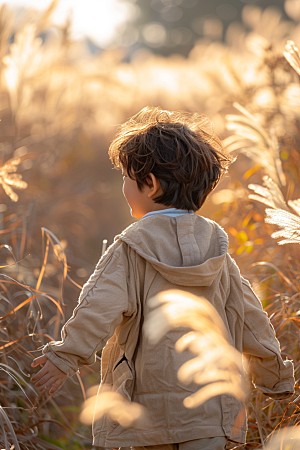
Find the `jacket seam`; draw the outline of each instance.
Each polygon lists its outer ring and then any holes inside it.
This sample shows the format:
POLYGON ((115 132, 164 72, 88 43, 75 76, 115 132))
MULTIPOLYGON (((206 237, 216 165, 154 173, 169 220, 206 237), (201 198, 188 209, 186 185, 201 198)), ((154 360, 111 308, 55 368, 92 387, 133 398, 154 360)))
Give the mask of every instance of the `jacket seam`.
POLYGON ((49 350, 44 353, 44 354, 48 353, 52 354, 52 355, 60 360, 62 364, 66 364, 69 368, 70 369, 76 373, 79 368, 78 367, 76 371, 66 360, 62 358, 57 355, 56 354, 53 349, 51 345, 48 345, 51 343, 48 343, 46 347, 45 345, 45 349, 49 350))
POLYGON ((97 277, 93 282, 90 287, 90 288, 85 294, 81 300, 80 304, 77 307, 77 309, 86 298, 93 289, 98 282, 104 271, 108 265, 114 257, 118 259, 120 258, 120 255, 118 256, 113 253, 112 253, 105 263, 101 269, 96 269, 100 271, 97 277))
MULTIPOLYGON (((100 339, 97 344, 97 346, 96 344, 90 356, 89 357, 89 358, 96 352, 100 342, 104 340, 102 339, 100 339)), ((112 337, 113 333, 111 334, 112 327, 114 330, 115 328, 114 326, 114 329, 112 324, 111 323, 108 334, 106 335, 110 335, 110 333, 112 337)), ((123 314, 124 314, 125 311, 120 312, 123 314)))
MULTIPOLYGON (((277 375, 280 382, 280 366, 278 361, 278 357, 277 353, 273 350, 269 348, 264 344, 260 341, 258 339, 255 335, 251 330, 251 329, 246 321, 245 320, 245 324, 250 331, 252 335, 259 344, 266 349, 271 352, 272 352, 273 356, 274 354, 276 358, 277 368, 277 375)), ((250 360, 249 358, 250 362, 253 357, 253 355, 250 355, 250 360)), ((270 358, 265 358, 268 359, 270 358)))
MULTIPOLYGON (((230 292, 230 283, 231 279, 230 274, 230 268, 228 262, 228 258, 225 258, 225 262, 227 266, 227 271, 226 271, 228 274, 229 278, 228 282, 228 286, 226 296, 226 304, 228 299, 229 298, 230 292)), ((224 274, 224 269, 223 272, 224 274)))
MULTIPOLYGON (((86 299, 90 292, 94 289, 95 285, 98 281, 102 275, 109 262, 111 261, 114 256, 118 259, 120 258, 112 252, 111 257, 107 259, 107 260, 103 267, 102 267, 100 272, 98 276, 94 282, 93 283, 91 287, 86 293, 84 297, 82 298, 80 302, 74 310, 72 317, 64 324, 64 326, 63 330, 65 334, 64 341, 67 336, 67 334, 66 325, 67 325, 75 319, 78 312, 79 308, 83 307, 83 303, 86 299)), ((95 349, 99 346, 99 342, 104 339, 100 339, 91 354, 89 354, 88 358, 84 358, 88 360, 89 360, 94 353, 95 353, 95 349)), ((59 359, 59 356, 55 353, 53 349, 51 349, 52 353, 54 353, 59 359)), ((111 327, 110 325, 109 334, 111 331, 111 327)), ((70 367, 73 371, 74 370, 71 365, 70 367)), ((78 366, 76 371, 75 369, 75 373, 78 369, 78 366)), ((88 304, 88 302, 85 303, 88 304)))
POLYGON ((149 292, 158 274, 157 270, 156 272, 155 270, 155 274, 152 280, 145 296, 145 302, 148 297, 149 293, 149 292))
MULTIPOLYGON (((99 342, 103 341, 103 338, 98 341, 97 345, 95 345, 94 349, 89 357, 89 358, 98 350, 96 350, 99 346, 99 342)), ((115 328, 114 324, 111 323, 109 329, 108 335, 112 334, 111 333, 112 328, 114 327, 115 330, 115 328)), ((103 272, 103 270, 97 279, 97 281, 98 281, 103 272)), ((126 312, 126 309, 119 313, 125 314, 123 313, 126 312)), ((116 259, 119 259, 120 258, 116 255, 112 255, 118 258, 116 259)), ((94 284, 93 288, 95 286, 94 284)), ((128 304, 128 299, 127 302, 128 304)))
MULTIPOLYGON (((255 329, 255 324, 252 323, 251 320, 247 320, 247 318, 245 315, 244 322, 246 326, 247 326, 251 333, 255 338, 257 342, 263 346, 265 348, 269 350, 277 356, 278 359, 278 357, 277 352, 273 350, 268 347, 261 341, 259 339, 256 334, 255 329)), ((255 296, 257 302, 261 307, 261 312, 262 310, 264 314, 266 314, 259 299, 256 296, 254 292, 250 286, 242 281, 242 283, 246 286, 252 291, 255 296)), ((272 325, 268 316, 267 315, 268 320, 269 324, 268 322, 269 327, 274 333, 275 340, 276 339, 277 339, 272 325)), ((260 336, 260 333, 256 333, 259 334, 260 336)))
POLYGON ((94 281, 89 289, 81 299, 80 297, 80 304, 79 302, 73 312, 73 314, 64 325, 63 330, 66 335, 65 338, 67 335, 66 326, 75 319, 76 316, 78 312, 79 308, 83 307, 83 303, 86 299, 90 292, 94 289, 95 285, 96 284, 103 273, 103 272, 114 255, 112 254, 103 267, 102 267, 98 276, 94 281))

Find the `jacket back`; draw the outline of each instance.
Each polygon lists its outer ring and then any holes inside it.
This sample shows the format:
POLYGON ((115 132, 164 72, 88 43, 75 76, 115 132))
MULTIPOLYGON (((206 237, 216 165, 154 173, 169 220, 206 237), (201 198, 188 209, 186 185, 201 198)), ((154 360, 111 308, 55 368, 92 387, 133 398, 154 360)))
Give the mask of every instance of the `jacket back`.
POLYGON ((94 424, 94 445, 106 447, 157 445, 210 437, 224 436, 238 442, 245 442, 246 423, 237 425, 237 419, 243 405, 230 395, 216 396, 193 410, 184 407, 183 400, 198 390, 199 386, 194 384, 184 385, 177 380, 178 369, 193 356, 188 351, 178 354, 175 349, 175 343, 187 330, 179 328, 170 331, 155 345, 149 342, 144 333, 143 322, 150 312, 149 299, 165 290, 178 289, 206 298, 214 306, 224 323, 233 346, 244 354, 244 364, 247 371, 252 375, 253 383, 266 394, 281 398, 293 392, 294 384, 292 361, 282 361, 279 345, 267 316, 247 281, 242 278, 238 268, 227 252, 228 240, 226 233, 214 222, 197 215, 185 215, 174 217, 158 214, 144 219, 132 225, 116 238, 114 243, 103 256, 81 294, 78 307, 64 329, 61 343, 51 343, 45 350, 55 364, 61 363, 62 356, 72 370, 81 365, 93 362, 95 349, 105 347, 102 356, 102 388, 108 387, 145 407, 153 427, 125 428, 106 417, 94 424), (80 358, 69 351, 76 340, 79 329, 88 319, 89 339, 95 344, 83 343, 80 358))

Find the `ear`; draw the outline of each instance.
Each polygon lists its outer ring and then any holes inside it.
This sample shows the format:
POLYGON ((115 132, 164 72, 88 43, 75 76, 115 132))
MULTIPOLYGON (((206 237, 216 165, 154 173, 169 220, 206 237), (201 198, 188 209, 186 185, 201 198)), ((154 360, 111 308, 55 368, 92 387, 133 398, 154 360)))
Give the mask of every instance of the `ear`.
POLYGON ((148 188, 149 189, 148 194, 147 193, 148 198, 152 198, 160 189, 161 188, 159 180, 151 173, 150 173, 147 178, 147 182, 148 188))

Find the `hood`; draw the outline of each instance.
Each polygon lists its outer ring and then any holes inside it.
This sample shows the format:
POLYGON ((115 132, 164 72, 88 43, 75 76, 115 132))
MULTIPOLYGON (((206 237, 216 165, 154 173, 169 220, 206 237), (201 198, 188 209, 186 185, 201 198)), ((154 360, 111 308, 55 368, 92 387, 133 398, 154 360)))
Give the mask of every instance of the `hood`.
POLYGON ((188 286, 210 286, 222 267, 228 248, 228 237, 224 230, 215 222, 201 216, 188 214, 175 217, 158 214, 146 218, 135 223, 129 227, 120 235, 116 238, 124 242, 146 260, 167 280, 175 285, 188 286))

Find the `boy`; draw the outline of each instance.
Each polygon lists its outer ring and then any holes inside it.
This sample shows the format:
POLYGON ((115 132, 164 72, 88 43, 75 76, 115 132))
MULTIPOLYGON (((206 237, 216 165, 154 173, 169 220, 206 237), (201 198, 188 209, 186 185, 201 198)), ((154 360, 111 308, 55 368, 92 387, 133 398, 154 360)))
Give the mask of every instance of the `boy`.
POLYGON ((94 424, 94 445, 105 447, 131 446, 135 448, 154 447, 158 450, 224 450, 228 438, 238 442, 245 442, 246 426, 236 427, 236 420, 242 405, 231 395, 216 396, 193 410, 183 407, 183 399, 200 388, 194 384, 182 385, 177 378, 178 368, 192 356, 187 352, 175 353, 175 343, 182 334, 182 329, 171 330, 157 345, 151 344, 144 336, 143 322, 149 313, 149 298, 165 290, 177 288, 207 298, 217 310, 224 322, 233 346, 244 353, 245 366, 257 388, 269 396, 284 398, 294 393, 293 363, 281 359, 279 344, 266 314, 247 281, 242 278, 236 265, 227 253, 228 241, 226 233, 214 222, 194 214, 203 204, 207 196, 215 187, 233 159, 226 153, 217 137, 205 130, 206 122, 198 115, 165 111, 159 108, 147 107, 121 126, 109 149, 110 158, 117 168, 122 168, 124 181, 123 192, 131 209, 132 216, 141 220, 128 227, 116 240, 100 260, 93 274, 84 286, 72 317, 63 328, 61 341, 48 343, 43 350, 44 355, 34 360, 33 367, 45 362, 44 367, 32 378, 41 388, 51 387, 50 395, 59 387, 67 375, 72 376, 82 365, 94 363, 96 351, 103 348, 101 384, 146 407, 153 425, 151 429, 124 428, 106 418, 94 424))

